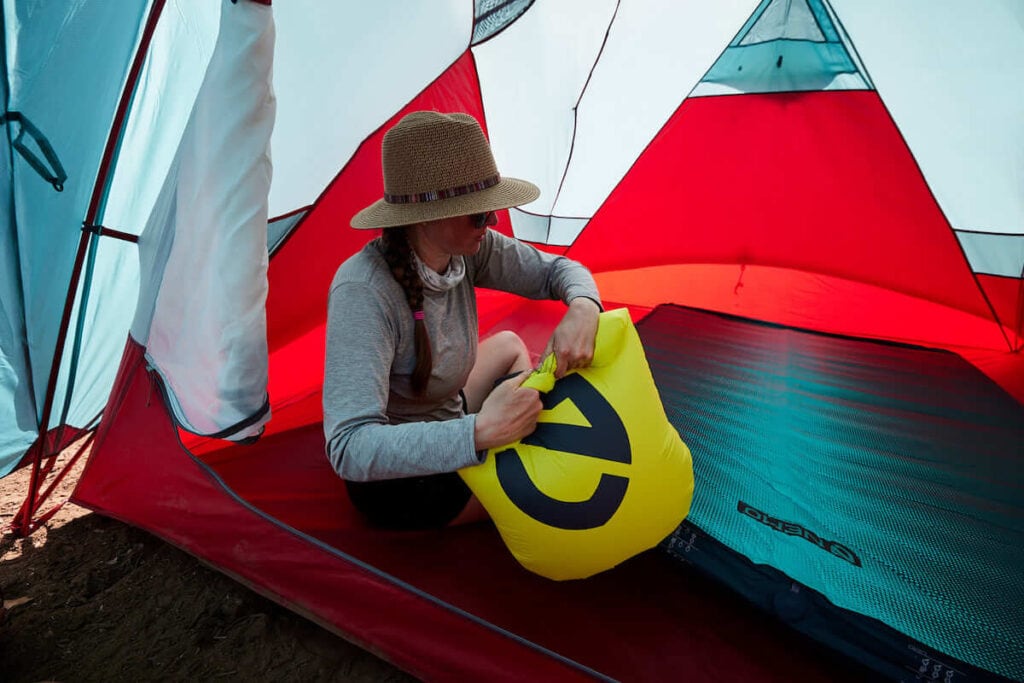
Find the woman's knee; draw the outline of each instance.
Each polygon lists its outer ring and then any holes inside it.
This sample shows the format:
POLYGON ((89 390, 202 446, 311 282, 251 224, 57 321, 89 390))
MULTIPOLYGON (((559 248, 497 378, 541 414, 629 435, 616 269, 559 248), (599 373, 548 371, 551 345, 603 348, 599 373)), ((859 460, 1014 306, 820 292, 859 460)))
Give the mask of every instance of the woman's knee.
POLYGON ((494 354, 505 360, 510 370, 523 370, 531 367, 529 351, 525 343, 518 334, 510 330, 502 330, 485 340, 492 348, 494 354))
POLYGON ((497 380, 507 375, 527 371, 531 368, 529 352, 524 342, 516 333, 509 331, 502 331, 482 340, 478 349, 477 357, 463 390, 466 401, 467 412, 474 413, 478 411, 497 380))

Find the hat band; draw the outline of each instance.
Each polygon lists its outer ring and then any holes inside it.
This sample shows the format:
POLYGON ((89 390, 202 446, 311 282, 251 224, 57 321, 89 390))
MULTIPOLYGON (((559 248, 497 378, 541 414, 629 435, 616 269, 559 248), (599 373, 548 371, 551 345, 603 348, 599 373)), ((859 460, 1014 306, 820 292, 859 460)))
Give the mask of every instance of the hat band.
POLYGON ((470 184, 444 189, 412 194, 392 194, 384 193, 383 198, 388 204, 402 204, 428 202, 455 197, 486 189, 497 185, 501 179, 500 174, 470 184))

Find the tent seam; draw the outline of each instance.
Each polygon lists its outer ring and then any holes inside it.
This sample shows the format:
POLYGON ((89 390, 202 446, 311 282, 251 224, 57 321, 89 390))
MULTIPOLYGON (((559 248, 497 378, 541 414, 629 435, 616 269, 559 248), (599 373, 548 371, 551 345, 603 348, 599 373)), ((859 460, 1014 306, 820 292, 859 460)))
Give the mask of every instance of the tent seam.
MULTIPOLYGON (((616 21, 621 4, 621 0, 617 0, 599 49, 576 101, 572 108, 573 124, 569 150, 560 180, 551 204, 552 212, 558 202, 572 163, 578 127, 579 108, 586 93, 594 73, 602 57, 612 29, 616 21)), ((547 234, 544 241, 551 241, 551 222, 549 217, 547 234)))
MULTIPOLYGON (((357 558, 281 521, 248 502, 234 491, 210 466, 194 455, 182 441, 178 430, 180 426, 171 411, 164 411, 175 430, 175 435, 182 451, 234 501, 271 524, 290 533, 327 553, 344 560, 363 570, 431 603, 506 637, 524 646, 547 655, 553 659, 594 677, 599 680, 616 683, 616 679, 611 678, 592 669, 581 663, 566 657, 447 602, 357 558)), ((161 399, 164 400, 163 380, 157 373, 150 377, 157 383, 161 399)))
MULTIPOLYGON (((735 33, 733 37, 722 49, 702 75, 683 96, 643 147, 636 155, 628 166, 623 171, 620 177, 594 211, 592 216, 587 219, 588 223, 596 216, 607 201, 611 197, 647 151, 651 149, 673 119, 681 110, 696 89, 707 75, 710 70, 721 58, 740 34, 751 18, 747 19, 735 33)), ((565 256, 571 257, 571 251, 585 230, 581 230, 566 247, 565 256)))
POLYGON ((1014 350, 1014 346, 1006 332, 1004 324, 990 299, 978 279, 978 274, 974 270, 961 243, 956 234, 957 230, 952 224, 944 208, 938 199, 922 168, 918 159, 881 94, 877 89, 873 89, 877 100, 885 112, 904 146, 922 182, 939 213, 945 221, 949 235, 953 239, 960 254, 963 262, 975 284, 976 290, 982 298, 999 330, 1009 350, 1014 350))
POLYGON ((557 653, 484 619, 440 599, 378 568, 297 529, 279 520, 256 507, 234 492, 214 470, 190 452, 179 439, 179 444, 188 457, 236 502, 273 525, 294 535, 327 553, 335 556, 414 595, 512 640, 524 646, 544 654, 559 662, 593 676, 599 680, 615 683, 616 679, 611 678, 582 664, 557 653))

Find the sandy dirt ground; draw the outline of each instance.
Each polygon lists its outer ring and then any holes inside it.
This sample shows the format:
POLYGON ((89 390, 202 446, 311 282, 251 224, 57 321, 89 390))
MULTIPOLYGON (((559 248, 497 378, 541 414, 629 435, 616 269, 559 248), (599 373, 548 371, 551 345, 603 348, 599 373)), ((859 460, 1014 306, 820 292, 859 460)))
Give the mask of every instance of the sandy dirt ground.
MULTIPOLYGON (((25 497, 30 468, 23 468, 0 481, 0 590, 6 613, 0 620, 0 680, 6 683, 58 681, 78 683, 120 681, 314 681, 405 682, 416 680, 371 654, 253 592, 150 534, 67 503, 45 526, 26 538, 16 538, 6 531, 25 497)), ((57 488, 53 502, 67 501, 82 463, 78 464, 57 488)))

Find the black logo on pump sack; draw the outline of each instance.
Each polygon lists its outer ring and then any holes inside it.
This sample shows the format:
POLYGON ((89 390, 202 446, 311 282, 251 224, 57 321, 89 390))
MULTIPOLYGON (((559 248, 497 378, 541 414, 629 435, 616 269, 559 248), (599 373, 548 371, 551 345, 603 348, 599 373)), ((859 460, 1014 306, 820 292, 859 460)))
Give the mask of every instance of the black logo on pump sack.
POLYGON ((791 536, 798 536, 810 542, 833 555, 854 565, 860 567, 862 563, 856 553, 848 547, 838 542, 824 539, 799 524, 782 520, 771 516, 739 500, 737 511, 775 530, 791 536))
MULTIPOLYGON (((571 400, 586 419, 590 427, 557 423, 540 422, 532 434, 522 440, 521 444, 538 446, 547 449, 628 464, 632 462, 629 438, 621 419, 614 409, 595 387, 579 374, 571 374, 558 381, 552 391, 541 396, 544 410, 550 410, 565 400, 571 400)), ((520 456, 514 447, 496 453, 496 474, 502 488, 511 501, 527 515, 546 525, 569 530, 581 530, 600 527, 610 520, 622 503, 628 486, 628 478, 603 472, 592 496, 584 501, 574 502, 555 499, 542 492, 530 478, 520 456)))

